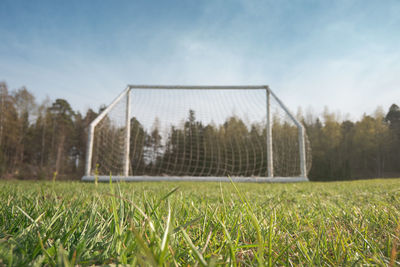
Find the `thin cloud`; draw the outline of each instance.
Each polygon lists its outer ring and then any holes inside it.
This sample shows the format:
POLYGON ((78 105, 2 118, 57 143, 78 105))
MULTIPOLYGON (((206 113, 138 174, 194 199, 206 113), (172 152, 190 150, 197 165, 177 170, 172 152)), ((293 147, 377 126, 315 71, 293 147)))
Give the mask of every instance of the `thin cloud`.
MULTIPOLYGON (((93 30, 93 22, 99 19, 81 13, 78 22, 71 31, 73 40, 63 43, 66 38, 58 36, 54 28, 31 29, 23 40, 24 32, 13 32, 1 25, 9 25, 0 21, 0 31, 6 40, 0 46, 0 80, 5 80, 13 88, 25 85, 41 99, 48 95, 53 99, 64 98, 71 102, 73 107, 83 112, 89 107, 96 109, 102 104, 107 104, 128 84, 268 84, 294 111, 299 106, 305 107, 312 106, 320 113, 326 105, 335 110, 339 109, 356 117, 364 113, 372 113, 379 104, 386 109, 393 102, 400 103, 398 91, 400 63, 398 48, 400 20, 397 15, 400 10, 400 4, 396 1, 383 5, 368 1, 318 2, 235 1, 228 3, 221 1, 206 1, 196 8, 185 7, 190 14, 183 13, 180 5, 172 6, 169 13, 157 13, 156 7, 148 7, 157 17, 133 16, 129 19, 113 20, 103 27, 103 38, 99 29, 93 30), (48 40, 39 33, 54 33, 54 41, 48 40), (77 38, 79 32, 83 33, 81 38, 77 38)), ((136 10, 141 8, 131 6, 125 10, 136 10)))

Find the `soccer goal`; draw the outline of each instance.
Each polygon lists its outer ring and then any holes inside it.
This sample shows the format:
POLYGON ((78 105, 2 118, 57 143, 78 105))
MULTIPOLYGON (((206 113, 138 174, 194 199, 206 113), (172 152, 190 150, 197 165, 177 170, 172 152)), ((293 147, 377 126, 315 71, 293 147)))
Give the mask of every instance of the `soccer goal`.
POLYGON ((268 86, 164 86, 130 85, 89 125, 85 175, 82 181, 110 181, 110 176, 113 181, 221 181, 256 182, 285 182, 308 181, 307 174, 311 166, 311 158, 309 142, 303 125, 271 90, 268 86))

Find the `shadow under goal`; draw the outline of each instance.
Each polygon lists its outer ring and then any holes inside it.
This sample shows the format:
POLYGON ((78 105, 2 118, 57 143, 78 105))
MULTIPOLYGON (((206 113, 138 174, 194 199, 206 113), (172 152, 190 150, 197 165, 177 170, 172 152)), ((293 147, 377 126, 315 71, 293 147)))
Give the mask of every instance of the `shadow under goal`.
MULTIPOLYGON (((122 176, 98 176, 97 179, 98 182, 109 182, 111 177, 111 182, 228 182, 251 183, 284 183, 305 182, 309 181, 307 177, 229 177, 204 177, 188 176, 172 176, 168 177, 164 176, 130 176, 126 177, 122 176)), ((96 180, 96 176, 83 176, 81 181, 88 182, 92 182, 96 180)))

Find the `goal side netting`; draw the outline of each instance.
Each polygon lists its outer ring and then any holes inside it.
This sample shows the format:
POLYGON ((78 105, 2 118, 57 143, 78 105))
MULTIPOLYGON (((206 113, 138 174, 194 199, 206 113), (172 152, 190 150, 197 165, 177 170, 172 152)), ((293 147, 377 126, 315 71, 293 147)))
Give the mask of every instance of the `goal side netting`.
POLYGON ((85 180, 110 180, 143 181, 168 180, 229 181, 229 179, 240 181, 306 181, 308 172, 311 166, 311 158, 310 147, 304 127, 271 90, 266 86, 129 86, 89 125, 85 180))

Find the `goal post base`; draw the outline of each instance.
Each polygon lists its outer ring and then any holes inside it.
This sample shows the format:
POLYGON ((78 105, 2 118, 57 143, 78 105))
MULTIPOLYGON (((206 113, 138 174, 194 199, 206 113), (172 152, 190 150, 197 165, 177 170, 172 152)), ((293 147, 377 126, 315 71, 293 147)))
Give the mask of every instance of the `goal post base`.
MULTIPOLYGON (((97 181, 102 182, 109 182, 111 177, 112 182, 172 182, 234 182, 263 183, 284 183, 303 182, 307 182, 310 180, 306 177, 242 177, 229 177, 195 176, 110 176, 97 176, 97 181)), ((85 182, 90 182, 95 181, 96 177, 94 176, 83 176, 81 180, 85 182)))

